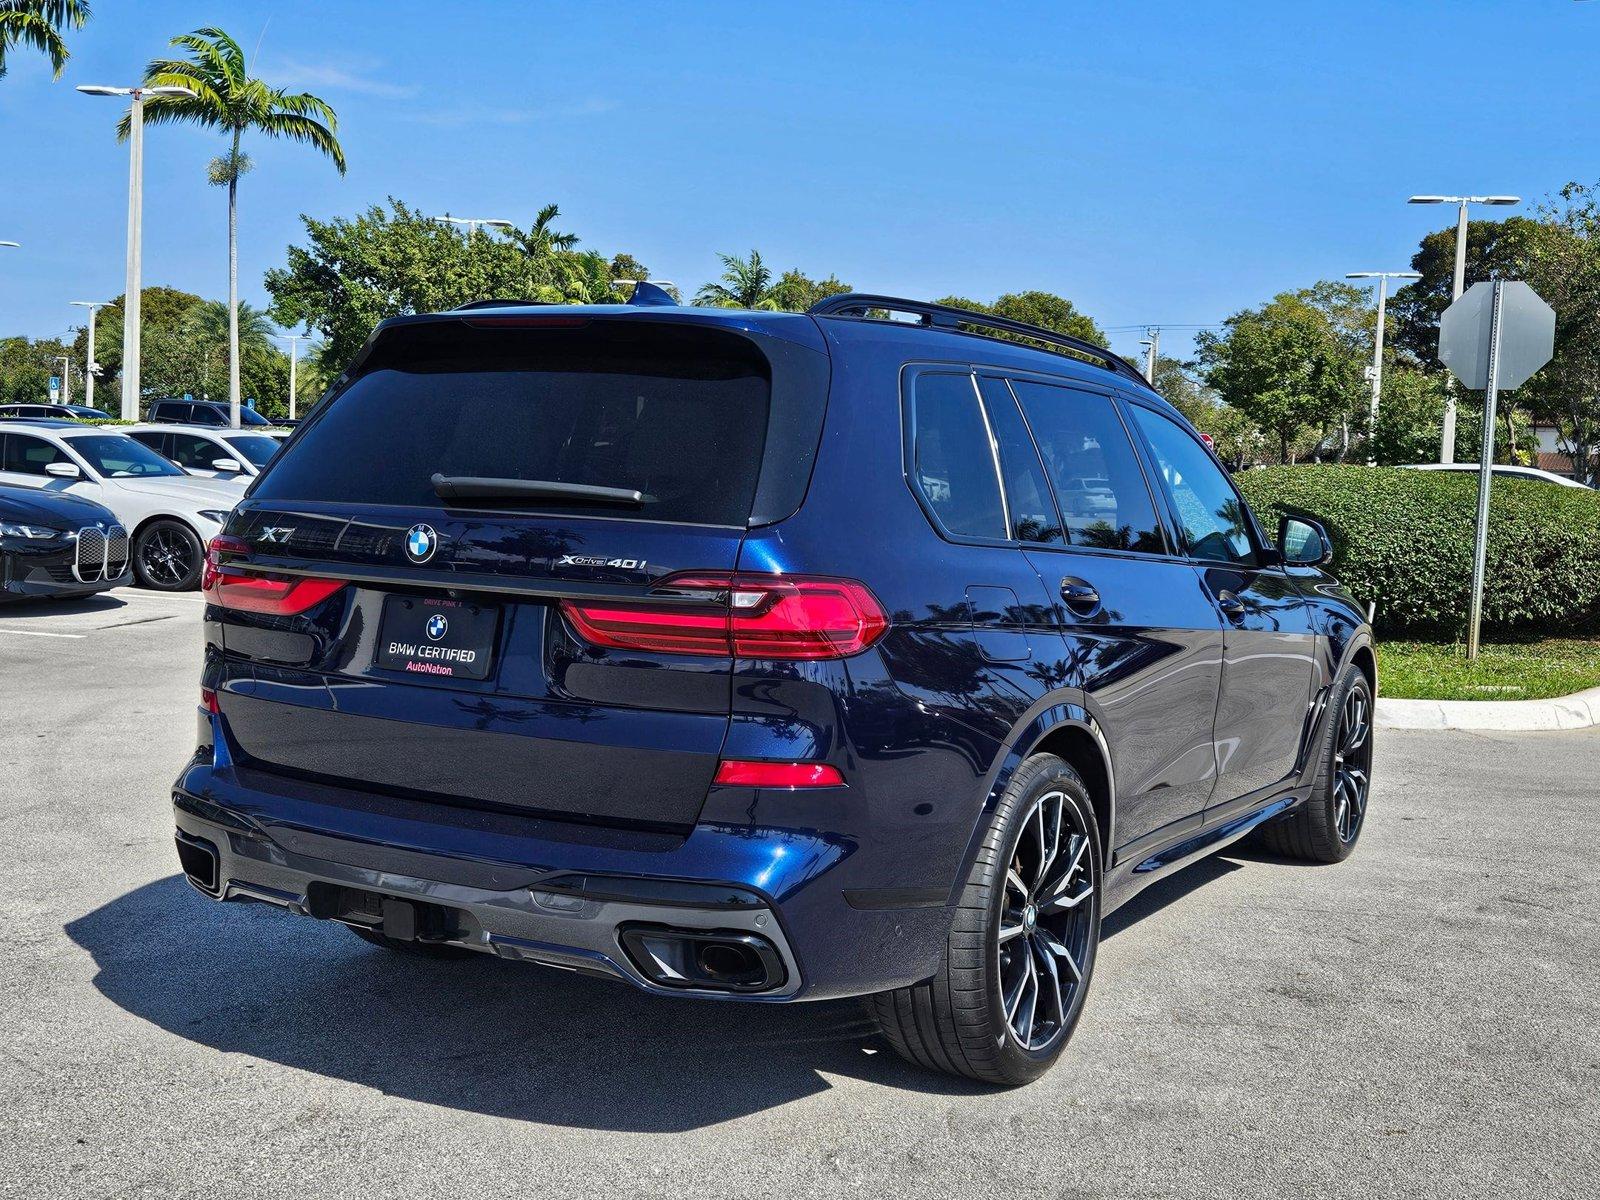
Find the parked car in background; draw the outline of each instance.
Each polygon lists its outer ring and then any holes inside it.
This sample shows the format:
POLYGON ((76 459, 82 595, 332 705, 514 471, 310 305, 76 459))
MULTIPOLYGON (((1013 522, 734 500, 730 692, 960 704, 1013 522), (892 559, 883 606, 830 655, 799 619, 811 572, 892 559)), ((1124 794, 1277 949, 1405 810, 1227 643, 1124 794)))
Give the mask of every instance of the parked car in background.
POLYGON ((0 419, 14 418, 33 419, 55 419, 92 421, 113 419, 111 415, 101 410, 83 405, 40 403, 13 403, 0 406, 0 419))
MULTIPOLYGON (((266 901, 401 953, 445 958, 472 951, 617 978, 651 993, 761 1002, 867 996, 890 1045, 916 1063, 998 1084, 1025 1083, 1056 1061, 1083 1012, 1104 916, 1152 882, 1257 830, 1277 853, 1330 864, 1354 852, 1367 812, 1376 663, 1363 611, 1325 570, 1332 544, 1313 520, 1286 517, 1270 539, 1192 426, 1125 361, 1090 343, 983 314, 883 296, 834 296, 804 314, 671 307, 636 289, 633 305, 484 308, 387 320, 242 501, 208 551, 198 747, 172 789, 179 859, 191 883, 211 899, 266 901)), ((229 937, 225 922, 190 922, 194 937, 229 937)), ((395 986, 432 986, 409 972, 395 986)))
POLYGON ((129 544, 125 529, 110 510, 89 499, 0 483, 0 599, 59 598, 87 595, 131 582, 129 544))
POLYGON ((203 426, 143 425, 123 428, 119 430, 175 462, 192 475, 209 478, 237 478, 247 481, 257 475, 283 444, 266 431, 255 428, 248 430, 219 429, 203 426))
MULTIPOLYGON (((166 399, 149 402, 146 420, 151 423, 196 425, 210 427, 231 427, 230 406, 219 402, 166 399)), ((273 423, 252 409, 240 406, 240 427, 271 427, 273 423)))
POLYGON ((0 483, 90 499, 110 510, 129 534, 133 569, 140 586, 166 591, 190 590, 199 585, 205 543, 216 534, 244 492, 244 484, 235 480, 194 478, 168 459, 125 434, 106 427, 83 426, 67 421, 19 421, 0 423, 0 483))
MULTIPOLYGON (((1524 479, 1559 485, 1566 487, 1590 490, 1586 484, 1542 469, 1507 464, 1492 466, 1492 473, 1495 479, 1524 479)), ((1402 469, 1425 471, 1439 471, 1478 474, 1481 469, 1478 463, 1429 463, 1404 465, 1402 469)))

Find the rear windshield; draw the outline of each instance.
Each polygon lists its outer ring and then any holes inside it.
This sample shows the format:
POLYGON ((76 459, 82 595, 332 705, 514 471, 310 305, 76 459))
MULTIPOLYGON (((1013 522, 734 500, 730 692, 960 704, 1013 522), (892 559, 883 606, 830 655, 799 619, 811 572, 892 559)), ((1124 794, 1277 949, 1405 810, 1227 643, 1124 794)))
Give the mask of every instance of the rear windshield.
POLYGON ((437 325, 401 327, 374 351, 373 366, 333 398, 261 479, 253 494, 256 498, 438 507, 432 474, 557 482, 637 490, 649 499, 638 511, 539 501, 480 501, 477 506, 627 516, 670 522, 743 525, 750 515, 767 426, 770 387, 765 359, 749 343, 726 334, 677 326, 564 329, 497 329, 443 321, 437 325))

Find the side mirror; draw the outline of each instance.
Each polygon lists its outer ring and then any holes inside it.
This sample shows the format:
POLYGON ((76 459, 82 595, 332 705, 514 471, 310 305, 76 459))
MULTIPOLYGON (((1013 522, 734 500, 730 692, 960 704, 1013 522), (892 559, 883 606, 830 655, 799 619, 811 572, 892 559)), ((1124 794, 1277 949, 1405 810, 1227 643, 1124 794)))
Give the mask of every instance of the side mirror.
POLYGON ((1286 565, 1313 566, 1324 565, 1331 561, 1333 554, 1332 542, 1323 526, 1318 522, 1306 517, 1284 516, 1279 523, 1278 547, 1286 565))
POLYGON ((81 470, 76 464, 65 462, 54 462, 46 465, 46 473, 52 476, 68 479, 77 479, 81 477, 81 470))
POLYGON ((221 472, 236 473, 242 469, 239 460, 232 458, 221 458, 211 461, 211 469, 221 472))

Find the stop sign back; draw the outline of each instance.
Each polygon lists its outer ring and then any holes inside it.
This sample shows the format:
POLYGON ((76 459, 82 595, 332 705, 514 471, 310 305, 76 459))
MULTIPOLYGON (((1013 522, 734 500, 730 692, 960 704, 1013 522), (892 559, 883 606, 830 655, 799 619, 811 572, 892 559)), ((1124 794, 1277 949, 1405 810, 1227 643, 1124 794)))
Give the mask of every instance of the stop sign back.
MULTIPOLYGON (((1550 360, 1552 355, 1556 313, 1524 282, 1502 281, 1499 358, 1496 385, 1503 389, 1516 389, 1550 360)), ((1440 326, 1439 357, 1465 387, 1479 390, 1487 387, 1495 283, 1486 281, 1474 284, 1444 312, 1440 326)))

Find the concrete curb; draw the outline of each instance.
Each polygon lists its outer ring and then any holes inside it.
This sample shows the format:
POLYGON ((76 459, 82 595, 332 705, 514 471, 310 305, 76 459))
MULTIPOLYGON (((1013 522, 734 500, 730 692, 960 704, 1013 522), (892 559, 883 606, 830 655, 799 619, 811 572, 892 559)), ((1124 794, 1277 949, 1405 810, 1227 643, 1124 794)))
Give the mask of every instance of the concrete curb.
POLYGON ((1377 701, 1375 717, 1378 727, 1392 729, 1435 730, 1440 729, 1525 732, 1581 729, 1600 725, 1600 686, 1562 697, 1539 700, 1505 701, 1461 701, 1381 698, 1377 701))

